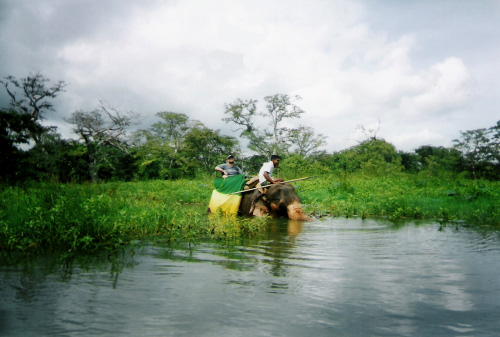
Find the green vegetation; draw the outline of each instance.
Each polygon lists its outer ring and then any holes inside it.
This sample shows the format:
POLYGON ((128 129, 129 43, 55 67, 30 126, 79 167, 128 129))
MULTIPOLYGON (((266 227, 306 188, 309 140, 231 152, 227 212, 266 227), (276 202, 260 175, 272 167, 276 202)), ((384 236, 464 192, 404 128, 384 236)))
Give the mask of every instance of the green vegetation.
POLYGON ((51 250, 63 249, 70 254, 78 252, 91 252, 103 248, 114 250, 137 239, 158 239, 165 241, 186 240, 190 241, 201 238, 221 239, 225 240, 260 230, 263 219, 241 219, 237 221, 216 214, 209 216, 206 211, 212 188, 199 181, 151 181, 143 182, 92 184, 39 184, 25 188, 17 188, 11 187, 3 190, 0 195, 0 251, 5 252, 19 251, 26 252, 40 248, 51 250))
POLYGON ((492 227, 500 228, 500 182, 478 181, 462 179, 423 179, 420 175, 400 174, 390 176, 374 178, 359 174, 345 176, 341 175, 324 177, 320 179, 307 180, 300 183, 299 191, 308 212, 333 216, 386 217, 392 220, 408 218, 413 219, 435 219, 446 222, 462 222, 469 226, 492 227))
POLYGON ((139 240, 159 240, 163 242, 192 242, 200 239, 229 240, 259 233, 265 227, 266 219, 230 218, 217 214, 209 216, 206 212, 212 189, 212 176, 215 166, 224 162, 229 153, 237 156, 237 164, 250 175, 255 175, 272 152, 282 155, 281 169, 274 171, 286 180, 318 175, 318 178, 296 182, 307 212, 317 216, 333 216, 386 217, 393 220, 405 218, 434 219, 441 221, 458 221, 467 225, 494 228, 500 228, 500 122, 489 128, 461 132, 453 148, 422 146, 409 153, 398 151, 394 145, 376 136, 376 131, 363 129, 367 138, 351 148, 331 153, 319 150, 326 144, 326 137, 303 125, 293 128, 284 127, 284 120, 300 118, 306 112, 294 103, 301 98, 279 94, 265 97, 266 111, 258 111, 257 100, 238 100, 225 106, 225 122, 238 126, 239 137, 248 141, 248 147, 256 153, 250 157, 243 156, 239 139, 224 135, 183 114, 166 111, 155 114, 159 120, 148 128, 130 133, 131 126, 138 124, 139 116, 132 112, 123 112, 102 104, 93 111, 75 111, 68 120, 79 140, 63 139, 54 128, 41 125, 44 115, 53 108, 52 100, 66 90, 63 80, 49 85, 49 80, 39 73, 19 80, 9 75, 1 81, 10 99, 9 108, 0 107, 0 146, 2 153, 0 160, 0 254, 21 254, 39 250, 63 250, 66 257, 80 253, 115 249, 139 240), (257 127, 257 121, 267 120, 268 129, 257 127))
MULTIPOLYGON (((36 184, 25 188, 10 187, 3 190, 0 195, 0 251, 4 254, 15 252, 25 253, 39 249, 50 250, 62 250, 69 256, 82 252, 91 252, 106 249, 113 251, 122 246, 141 240, 156 240, 162 242, 194 242, 201 239, 218 240, 227 240, 256 235, 265 228, 266 218, 226 217, 219 214, 208 215, 206 211, 213 186, 206 180, 178 180, 174 181, 116 182, 97 184, 36 184)), ((318 216, 333 216, 386 217, 392 220, 405 218, 434 219, 445 221, 465 221, 466 225, 496 228, 500 227, 500 182, 466 180, 423 179, 420 175, 400 174, 375 178, 360 174, 327 174, 313 179, 297 182, 296 186, 302 198, 306 212, 318 216)))

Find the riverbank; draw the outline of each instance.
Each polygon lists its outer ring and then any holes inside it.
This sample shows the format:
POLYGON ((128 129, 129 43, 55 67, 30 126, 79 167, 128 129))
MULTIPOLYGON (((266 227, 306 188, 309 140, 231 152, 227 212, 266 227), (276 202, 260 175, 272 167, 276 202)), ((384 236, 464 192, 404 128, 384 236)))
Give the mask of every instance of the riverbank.
MULTIPOLYGON (((59 184, 43 183, 21 188, 11 187, 3 189, 0 194, 0 251, 4 254, 12 252, 29 252, 37 249, 62 250, 71 255, 80 252, 91 252, 103 249, 114 250, 138 239, 152 239, 164 242, 179 241, 192 241, 202 238, 218 240, 230 240, 245 235, 256 236, 265 226, 266 220, 261 218, 227 217, 216 215, 209 216, 206 211, 213 187, 211 179, 193 180, 131 182, 117 182, 97 184, 59 184)), ((405 218, 428 219, 439 219, 443 221, 460 221, 469 226, 500 228, 500 182, 447 179, 422 179, 415 175, 403 174, 384 178, 372 178, 359 175, 327 175, 295 183, 307 213, 317 217, 357 216, 362 218, 385 217, 394 220, 405 218)))

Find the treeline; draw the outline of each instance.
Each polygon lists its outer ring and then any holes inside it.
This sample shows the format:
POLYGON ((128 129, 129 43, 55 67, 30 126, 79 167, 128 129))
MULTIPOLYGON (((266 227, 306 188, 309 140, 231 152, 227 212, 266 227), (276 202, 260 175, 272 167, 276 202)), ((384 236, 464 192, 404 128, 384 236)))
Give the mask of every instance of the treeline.
POLYGON ((466 178, 499 180, 500 176, 500 122, 489 128, 462 132, 452 148, 422 146, 410 153, 399 151, 391 144, 373 135, 351 148, 336 153, 327 153, 320 148, 326 144, 326 136, 314 133, 312 128, 303 125, 293 128, 282 127, 284 119, 298 119, 304 112, 294 102, 300 98, 281 94, 265 97, 266 111, 258 112, 256 100, 237 101, 225 105, 225 121, 240 128, 239 138, 246 138, 250 149, 259 155, 244 157, 238 138, 221 134, 219 130, 213 130, 184 114, 165 111, 156 113, 157 122, 145 129, 139 129, 139 115, 132 112, 123 112, 102 103, 93 111, 74 111, 68 121, 79 139, 63 139, 54 127, 42 126, 41 120, 46 112, 53 109, 51 101, 66 89, 63 80, 52 84, 42 75, 38 73, 19 80, 9 75, 2 82, 10 99, 10 105, 0 109, 0 182, 5 185, 28 181, 84 182, 89 181, 118 181, 191 178, 212 173, 215 166, 224 162, 228 154, 234 154, 246 173, 256 174, 260 166, 273 152, 283 155, 282 172, 288 179, 312 174, 361 172, 366 175, 381 176, 401 172, 419 173, 425 176, 459 175, 466 178), (269 128, 256 126, 256 119, 263 121, 269 128))

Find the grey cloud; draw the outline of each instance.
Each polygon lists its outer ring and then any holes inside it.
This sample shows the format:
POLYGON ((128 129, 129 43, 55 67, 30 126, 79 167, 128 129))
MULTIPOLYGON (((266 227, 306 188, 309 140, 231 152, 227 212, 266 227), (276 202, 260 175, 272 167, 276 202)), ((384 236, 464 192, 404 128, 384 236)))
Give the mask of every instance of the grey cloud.
MULTIPOLYGON (((212 128, 231 133, 231 128, 222 122, 224 105, 238 98, 263 100, 265 96, 280 93, 300 95, 307 115, 298 122, 313 127, 316 132, 329 136, 328 150, 340 150, 353 144, 351 136, 358 124, 370 125, 380 117, 382 121, 380 135, 405 151, 424 141, 433 141, 435 145, 449 145, 451 139, 459 137, 459 130, 492 126, 497 119, 500 62, 497 57, 500 42, 495 38, 500 14, 498 2, 450 1, 319 1, 276 1, 232 2, 187 0, 183 1, 11 0, 0 3, 0 76, 13 75, 19 78, 39 71, 52 80, 68 81, 68 90, 55 100, 57 112, 49 118, 63 129, 63 119, 76 109, 93 110, 101 99, 118 108, 142 113, 149 122, 157 111, 173 111, 187 114, 212 128), (428 72, 451 58, 463 62, 462 74, 467 74, 471 81, 453 79, 460 74, 450 67, 442 71, 451 83, 442 93, 432 90, 428 72), (443 129, 443 116, 448 117, 449 125, 443 129)), ((6 95, 0 91, 0 104, 5 107, 6 95)))

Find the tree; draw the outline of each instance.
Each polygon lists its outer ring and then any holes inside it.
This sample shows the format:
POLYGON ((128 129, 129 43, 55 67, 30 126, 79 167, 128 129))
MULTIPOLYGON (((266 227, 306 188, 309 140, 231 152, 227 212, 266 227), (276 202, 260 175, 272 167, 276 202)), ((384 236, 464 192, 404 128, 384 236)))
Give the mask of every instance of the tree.
POLYGON ((214 131, 208 128, 197 126, 189 131, 185 140, 185 147, 183 150, 183 154, 187 161, 188 165, 195 168, 199 171, 211 173, 217 165, 225 161, 228 153, 236 156, 239 151, 238 142, 234 137, 222 136, 219 131, 214 131))
POLYGON ((497 124, 489 129, 491 133, 489 155, 490 160, 494 161, 497 165, 500 164, 500 121, 498 121, 497 124))
POLYGON ((318 154, 318 149, 323 146, 327 144, 326 139, 327 137, 321 134, 315 135, 313 128, 304 126, 299 126, 299 128, 290 131, 290 141, 295 147, 294 153, 305 157, 318 154))
POLYGON ((351 173, 359 170, 369 175, 381 176, 392 173, 400 172, 402 169, 401 157, 394 146, 382 139, 368 139, 363 142, 346 150, 340 152, 333 155, 333 168, 340 169, 346 173, 351 173))
POLYGON ((188 116, 182 113, 166 112, 159 112, 155 115, 159 117, 163 120, 152 125, 152 133, 157 136, 160 140, 164 142, 165 146, 170 146, 176 154, 180 149, 184 139, 188 131, 195 126, 201 124, 200 122, 196 121, 191 122, 188 116))
POLYGON ((3 150, 11 147, 17 144, 27 144, 29 141, 31 133, 37 133, 41 132, 42 126, 36 123, 34 123, 28 115, 21 115, 14 111, 1 109, 0 112, 0 137, 1 147, 3 150))
MULTIPOLYGON (((284 118, 300 118, 305 111, 295 105, 288 95, 277 94, 273 96, 269 96, 265 97, 265 101, 269 104, 266 105, 267 110, 267 114, 263 113, 260 115, 264 116, 269 115, 271 118, 272 124, 272 130, 274 150, 273 154, 277 153, 279 141, 285 137, 279 137, 282 133, 283 129, 279 128, 279 124, 283 121, 284 118)), ((298 96, 295 96, 295 100, 299 100, 302 99, 298 96)))
POLYGON ((480 175, 479 167, 487 163, 489 159, 488 152, 490 141, 489 135, 490 131, 484 128, 478 129, 469 131, 461 132, 461 140, 456 139, 452 141, 455 143, 454 147, 459 151, 460 151, 466 160, 474 178, 478 178, 480 175))
POLYGON ((90 164, 90 173, 93 182, 97 180, 100 166, 107 166, 112 170, 117 170, 113 162, 116 157, 114 151, 110 151, 109 148, 115 149, 130 156, 127 131, 129 127, 137 123, 138 115, 132 112, 122 113, 113 108, 106 108, 102 102, 99 108, 91 112, 77 111, 74 112, 68 122, 75 125, 73 131, 80 136, 86 146, 90 164))
POLYGON ((19 145, 24 144, 28 144, 30 139, 31 135, 41 133, 43 128, 37 123, 33 122, 30 116, 25 114, 20 114, 15 111, 0 109, 0 147, 2 150, 2 154, 0 157, 0 181, 7 182, 13 182, 19 180, 22 176, 21 172, 23 168, 21 164, 26 153, 20 149, 19 145))
MULTIPOLYGON (((59 93, 64 91, 66 85, 64 81, 59 81, 49 86, 46 85, 50 80, 46 78, 40 73, 36 73, 25 78, 18 80, 13 76, 4 77, 4 81, 0 81, 4 86, 10 98, 10 105, 12 110, 22 114, 29 115, 32 121, 37 122, 43 118, 43 113, 47 110, 53 110, 53 105, 49 99, 56 98, 59 93)), ((31 136, 36 143, 40 142, 41 133, 32 133, 31 136)))
POLYGON ((448 148, 440 146, 436 147, 428 145, 424 145, 419 147, 420 148, 415 149, 416 160, 417 160, 421 169, 430 169, 429 163, 432 163, 433 170, 434 172, 443 171, 461 172, 464 168, 463 157, 459 151, 453 148, 448 148))
POLYGON ((361 163, 360 167, 365 173, 373 175, 384 175, 390 173, 400 172, 402 168, 401 158, 394 145, 389 143, 382 139, 372 139, 358 145, 354 149, 361 163))
POLYGON ((498 121, 496 125, 488 129, 484 128, 462 132, 461 132, 461 139, 455 139, 454 142, 455 143, 454 148, 461 152, 465 159, 468 167, 472 172, 474 178, 487 177, 485 178, 496 179, 500 178, 500 121, 498 121))
POLYGON ((404 169, 408 172, 414 172, 412 173, 419 172, 422 168, 422 164, 419 159, 421 158, 415 153, 408 153, 403 151, 399 151, 404 169))
POLYGON ((288 152, 287 151, 290 146, 290 139, 291 134, 295 129, 283 127, 282 122, 286 119, 300 118, 304 111, 293 102, 302 99, 298 96, 291 98, 287 95, 279 94, 275 95, 265 97, 267 111, 263 112, 257 112, 257 100, 250 100, 244 101, 238 98, 233 104, 225 104, 225 114, 229 116, 222 119, 224 121, 233 123, 239 126, 242 131, 240 136, 248 139, 250 149, 268 157, 272 154, 288 152), (255 126, 254 122, 255 116, 261 116, 266 118, 268 127, 265 127, 260 130, 255 126))
POLYGON ((285 168, 284 173, 286 173, 286 179, 295 179, 308 176, 331 173, 331 170, 318 161, 316 160, 312 160, 301 155, 296 154, 288 157, 283 161, 282 166, 285 168))
POLYGON ((62 139, 60 135, 52 131, 44 134, 40 143, 35 145, 26 152, 27 156, 23 162, 23 170, 28 177, 41 181, 45 181, 49 180, 63 182, 81 182, 89 180, 89 164, 87 158, 87 153, 84 145, 74 140, 66 139, 62 139))
POLYGON ((357 140, 355 141, 359 144, 366 143, 370 141, 374 141, 378 140, 377 134, 380 130, 381 126, 380 127, 381 122, 378 118, 378 123, 376 129, 374 128, 368 128, 361 124, 356 127, 356 130, 360 130, 358 131, 363 135, 362 140, 357 140))
POLYGON ((253 119, 256 114, 256 109, 257 100, 248 100, 244 101, 238 98, 234 103, 230 104, 225 104, 225 114, 230 116, 222 119, 227 123, 232 122, 242 127, 243 130, 240 135, 241 136, 249 138, 254 134, 254 130, 253 119))
POLYGON ((134 133, 134 139, 137 146, 136 156, 138 159, 139 168, 138 177, 148 179, 174 179, 179 178, 185 174, 183 170, 185 166, 183 162, 182 151, 185 146, 185 138, 188 132, 194 127, 203 126, 199 121, 191 121, 187 115, 179 113, 169 112, 159 112, 155 115, 162 120, 154 124, 147 130, 139 130, 134 133))

